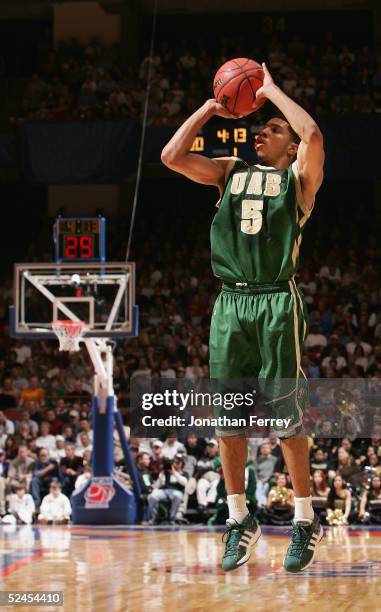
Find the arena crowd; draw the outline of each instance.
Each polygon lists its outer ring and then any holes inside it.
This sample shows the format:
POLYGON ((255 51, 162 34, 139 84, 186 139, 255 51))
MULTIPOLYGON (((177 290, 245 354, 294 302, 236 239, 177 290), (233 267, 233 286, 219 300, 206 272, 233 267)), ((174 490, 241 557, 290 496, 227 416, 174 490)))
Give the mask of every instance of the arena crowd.
MULTIPOLYGON (((203 41, 196 42, 184 40, 180 42, 159 41, 152 60, 152 79, 148 116, 150 125, 176 125, 212 96, 211 84, 217 68, 232 57, 250 57, 266 63, 283 90, 314 115, 376 113, 381 112, 381 50, 365 46, 356 49, 353 41, 348 45, 336 41, 330 32, 323 34, 319 44, 313 44, 306 38, 294 36, 286 44, 277 36, 268 37, 262 47, 251 48, 250 43, 233 37, 214 43, 203 41)), ((140 118, 143 112, 147 73, 150 62, 149 56, 142 57, 139 67, 123 66, 118 46, 106 47, 95 37, 88 45, 82 46, 74 39, 64 41, 44 53, 39 70, 28 79, 19 110, 11 117, 12 121, 66 121, 127 118, 140 118)))
MULTIPOLYGON (((93 371, 85 351, 75 354, 59 353, 57 342, 28 342, 12 340, 9 336, 7 307, 13 301, 11 283, 7 278, 0 289, 0 514, 8 521, 68 521, 70 517, 70 495, 91 476, 92 435, 90 413, 93 371)), ((157 238, 147 241, 144 237, 145 218, 138 232, 132 258, 137 264, 137 300, 141 312, 139 336, 116 345, 114 377, 119 406, 124 413, 130 402, 130 380, 209 378, 208 345, 210 317, 219 286, 210 269, 207 226, 201 230, 199 222, 179 218, 170 231, 164 213, 157 221, 157 238)), ((310 324, 301 365, 306 377, 319 383, 325 379, 353 380, 356 387, 364 380, 379 388, 381 377, 381 292, 380 287, 381 247, 368 231, 360 237, 361 248, 352 248, 338 228, 339 236, 323 244, 318 233, 308 239, 297 280, 308 304, 310 324)), ((130 449, 137 467, 142 490, 140 520, 151 523, 198 521, 222 525, 226 512, 226 496, 216 440, 191 434, 179 439, 175 432, 167 432, 158 440, 129 437, 130 449)), ((374 403, 368 430, 373 436, 361 437, 361 414, 354 415, 359 428, 339 436, 332 421, 330 398, 326 399, 310 436, 311 484, 315 507, 324 523, 357 522, 375 523, 381 521, 381 437, 380 404, 374 403)), ((271 432, 268 438, 250 438, 246 472, 246 493, 248 502, 264 523, 287 524, 292 516, 293 494, 277 437, 271 432)), ((118 476, 131 487, 131 482, 120 445, 116 440, 115 463, 118 476)), ((123 244, 114 254, 115 260, 123 259, 124 248, 123 244)), ((34 259, 49 260, 49 254, 35 252, 34 259)))

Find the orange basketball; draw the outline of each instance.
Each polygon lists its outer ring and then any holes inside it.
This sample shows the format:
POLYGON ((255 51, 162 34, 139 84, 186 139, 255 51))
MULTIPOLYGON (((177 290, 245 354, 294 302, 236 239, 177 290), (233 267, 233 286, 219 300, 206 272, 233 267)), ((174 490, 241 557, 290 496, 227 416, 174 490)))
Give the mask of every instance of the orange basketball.
POLYGON ((247 58, 236 58, 224 63, 218 70, 214 78, 213 85, 214 95, 216 100, 232 113, 242 115, 247 115, 257 110, 263 105, 264 101, 256 102, 256 93, 263 83, 263 71, 261 65, 255 61, 247 58))

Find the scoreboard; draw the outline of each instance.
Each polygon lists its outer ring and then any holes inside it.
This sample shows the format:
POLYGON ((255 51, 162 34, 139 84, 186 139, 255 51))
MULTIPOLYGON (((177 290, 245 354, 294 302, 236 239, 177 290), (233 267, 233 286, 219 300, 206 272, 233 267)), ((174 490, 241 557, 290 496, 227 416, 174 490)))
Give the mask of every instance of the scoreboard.
POLYGON ((252 125, 238 120, 236 121, 227 122, 216 124, 206 124, 195 138, 191 150, 193 152, 203 154, 210 157, 217 157, 232 156, 241 157, 246 160, 256 160, 255 143, 255 136, 259 129, 259 125, 252 125))

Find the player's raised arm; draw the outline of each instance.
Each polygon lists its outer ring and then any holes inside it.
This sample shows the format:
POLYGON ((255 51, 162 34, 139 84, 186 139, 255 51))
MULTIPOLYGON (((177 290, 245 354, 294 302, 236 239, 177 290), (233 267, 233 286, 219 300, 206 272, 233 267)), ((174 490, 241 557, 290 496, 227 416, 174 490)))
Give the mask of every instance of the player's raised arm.
POLYGON ((274 82, 265 64, 262 64, 264 75, 264 80, 263 85, 257 92, 256 96, 259 101, 264 97, 271 101, 283 114, 286 118, 293 130, 297 133, 301 140, 298 148, 297 157, 298 168, 301 181, 303 196, 305 202, 308 207, 312 207, 315 196, 323 181, 324 151, 323 136, 318 126, 312 117, 300 106, 285 94, 274 82))
POLYGON ((225 182, 225 172, 229 159, 227 158, 211 158, 190 152, 193 142, 202 126, 214 115, 218 115, 225 118, 238 118, 238 116, 232 114, 219 104, 213 99, 206 101, 203 105, 184 122, 164 148, 161 155, 161 161, 169 168, 184 175, 188 178, 199 183, 217 186, 221 191, 225 182))

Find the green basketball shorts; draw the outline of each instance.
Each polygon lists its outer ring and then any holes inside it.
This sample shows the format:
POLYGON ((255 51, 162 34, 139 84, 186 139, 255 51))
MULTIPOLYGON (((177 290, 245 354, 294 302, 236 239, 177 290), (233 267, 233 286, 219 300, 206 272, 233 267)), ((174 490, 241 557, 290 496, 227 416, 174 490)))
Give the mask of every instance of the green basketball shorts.
MULTIPOLYGON (((276 419, 291 419, 286 426, 273 425, 277 435, 285 438, 294 436, 300 432, 302 425, 303 407, 308 399, 304 375, 301 369, 301 358, 303 343, 307 333, 307 311, 303 296, 292 280, 272 285, 239 286, 232 284, 224 284, 215 304, 211 321, 210 340, 210 377, 215 383, 223 385, 224 381, 258 379, 261 389, 269 400, 266 404, 269 408, 269 417, 276 419)), ((223 427, 216 430, 218 436, 248 435, 246 428, 235 428, 223 427)), ((244 407, 240 409, 243 417, 244 407)), ((217 409, 219 416, 222 409, 217 409)))

